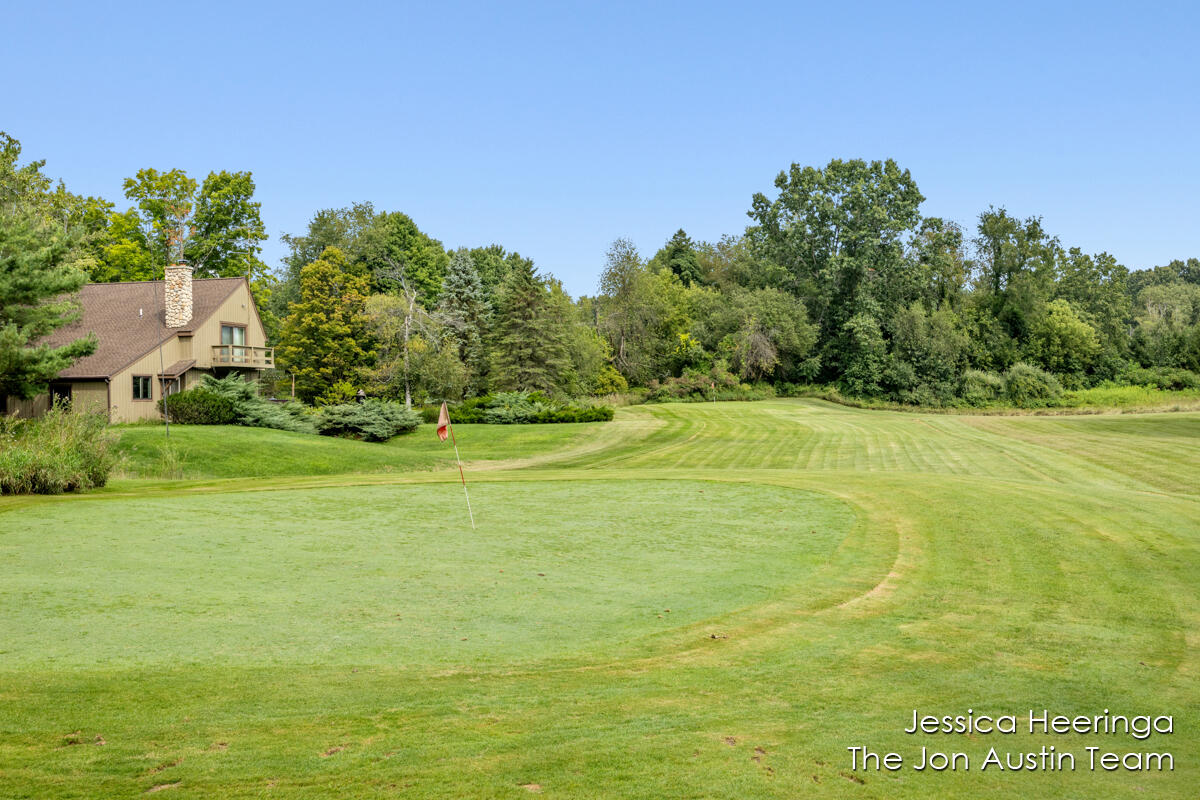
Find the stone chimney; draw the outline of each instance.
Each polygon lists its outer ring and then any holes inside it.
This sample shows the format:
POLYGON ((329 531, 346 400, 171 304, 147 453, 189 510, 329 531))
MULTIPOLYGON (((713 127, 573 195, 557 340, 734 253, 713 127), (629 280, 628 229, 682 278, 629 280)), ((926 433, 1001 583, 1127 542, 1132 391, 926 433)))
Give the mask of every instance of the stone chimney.
POLYGON ((165 298, 166 302, 165 317, 166 327, 173 328, 185 326, 191 319, 193 315, 192 268, 186 262, 167 266, 165 272, 165 298))

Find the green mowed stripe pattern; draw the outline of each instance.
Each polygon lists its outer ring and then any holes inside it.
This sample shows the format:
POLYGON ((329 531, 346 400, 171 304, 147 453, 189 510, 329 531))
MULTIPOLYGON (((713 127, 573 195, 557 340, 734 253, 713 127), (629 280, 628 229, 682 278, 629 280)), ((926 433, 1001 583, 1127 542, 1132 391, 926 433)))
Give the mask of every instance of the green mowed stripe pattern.
POLYGON ((252 481, 126 481, 90 497, 0 501, 0 545, 5 636, 0 652, 0 796, 29 797, 252 797, 479 797, 760 798, 1194 797, 1200 774, 1200 415, 1193 413, 1056 418, 951 416, 864 411, 813 401, 773 401, 621 408, 615 421, 550 444, 541 429, 508 429, 515 461, 497 450, 469 474, 481 530, 468 531, 457 474, 423 460, 431 444, 411 437, 390 444, 392 473, 304 475, 252 481), (987 713, 1172 714, 1176 733, 1141 742, 1125 736, 906 736, 911 713, 957 714, 970 708, 987 713), (916 757, 921 745, 969 753, 971 773, 848 772, 852 744, 916 757), (1080 759, 1074 772, 978 772, 979 763, 990 745, 1004 751, 1071 750, 1080 759), (1173 753, 1171 772, 1091 772, 1085 748, 1173 753), (141 531, 153 514, 172 523, 156 538, 141 531))
POLYGON ((646 406, 630 409, 616 422, 641 431, 647 417, 661 424, 649 436, 631 437, 629 443, 567 462, 581 466, 653 467, 672 469, 779 469, 801 471, 914 472, 1048 483, 1081 483, 1093 486, 1192 493, 1200 491, 1189 468, 1200 462, 1200 415, 1194 413, 1073 417, 981 417, 859 410, 816 401, 775 401, 755 404, 734 403, 646 406), (1107 458, 1122 450, 1133 451, 1120 459, 1107 458))
POLYGON ((472 497, 478 529, 470 529, 461 487, 451 485, 370 487, 257 493, 235 498, 214 515, 212 496, 59 504, 0 537, 0 607, 22 609, 0 620, 0 659, 10 668, 103 669, 202 663, 236 666, 272 664, 511 665, 545 658, 645 651, 643 639, 684 626, 702 624, 789 591, 829 559, 855 521, 851 507, 826 495, 776 487, 691 481, 619 481, 477 484, 472 497), (85 520, 91 535, 79 536, 78 521, 85 520))

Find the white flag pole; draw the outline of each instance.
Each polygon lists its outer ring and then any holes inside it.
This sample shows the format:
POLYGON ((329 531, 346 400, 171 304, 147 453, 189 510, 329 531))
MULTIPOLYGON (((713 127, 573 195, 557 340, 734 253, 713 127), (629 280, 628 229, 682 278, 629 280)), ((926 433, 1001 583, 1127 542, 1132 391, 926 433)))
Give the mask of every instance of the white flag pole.
POLYGON ((461 460, 457 446, 452 424, 449 419, 449 415, 447 412, 447 426, 449 429, 456 456, 456 459, 460 473, 460 478, 463 487, 471 523, 473 530, 476 530, 469 497, 469 494, 466 483, 461 460))

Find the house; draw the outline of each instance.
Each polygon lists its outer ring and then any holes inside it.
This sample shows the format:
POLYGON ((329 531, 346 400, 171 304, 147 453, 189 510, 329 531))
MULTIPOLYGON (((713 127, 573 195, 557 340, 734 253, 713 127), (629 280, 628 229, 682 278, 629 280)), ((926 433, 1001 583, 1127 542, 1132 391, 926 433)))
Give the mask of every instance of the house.
POLYGON ((49 392, 30 400, 6 399, 6 413, 32 417, 46 411, 53 397, 67 399, 79 410, 107 410, 110 422, 129 422, 162 416, 158 404, 164 392, 168 395, 195 386, 205 374, 221 376, 234 372, 250 377, 274 366, 273 348, 265 347, 265 333, 246 278, 193 279, 190 265, 167 266, 165 280, 84 285, 78 294, 82 312, 79 320, 54 332, 44 341, 57 346, 93 333, 99 338, 96 351, 62 372, 49 386, 49 392))

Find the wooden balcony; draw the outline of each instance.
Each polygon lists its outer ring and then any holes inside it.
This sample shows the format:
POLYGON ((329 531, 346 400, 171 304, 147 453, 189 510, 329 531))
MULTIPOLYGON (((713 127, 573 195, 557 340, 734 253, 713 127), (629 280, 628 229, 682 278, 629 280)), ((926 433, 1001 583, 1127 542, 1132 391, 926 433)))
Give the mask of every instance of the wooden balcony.
POLYGON ((242 345, 212 345, 211 363, 213 367, 236 367, 266 369, 274 367, 274 349, 270 347, 258 347, 242 345))

